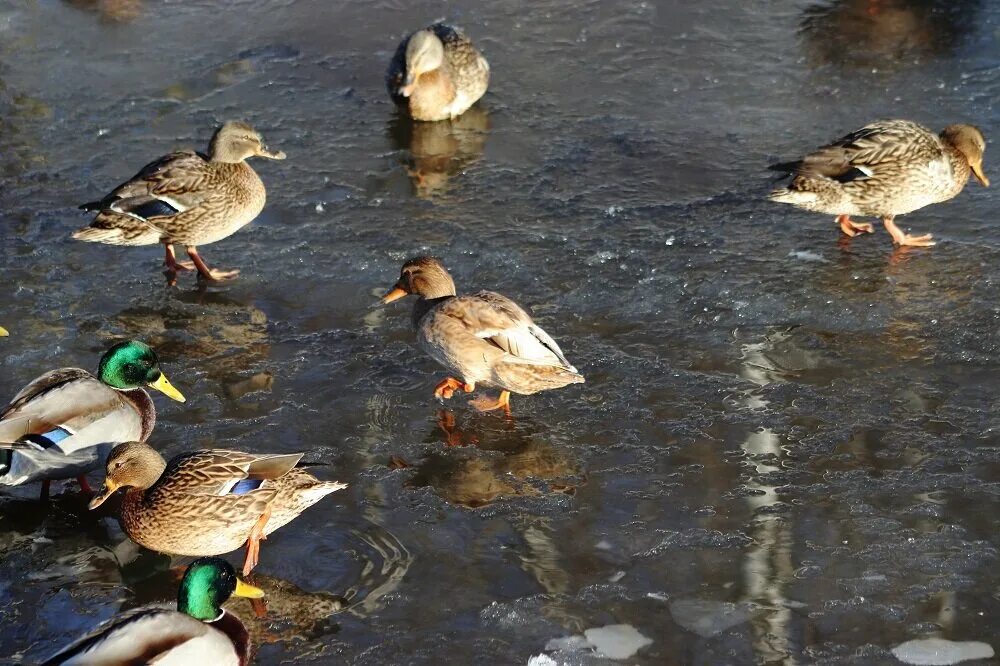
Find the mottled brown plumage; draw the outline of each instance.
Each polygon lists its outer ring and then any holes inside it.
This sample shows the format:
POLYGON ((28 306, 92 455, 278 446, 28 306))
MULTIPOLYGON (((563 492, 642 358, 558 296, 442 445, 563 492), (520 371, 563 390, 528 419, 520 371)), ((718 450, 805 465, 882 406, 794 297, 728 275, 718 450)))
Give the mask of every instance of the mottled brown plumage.
MULTIPOLYGON (((108 458, 104 491, 90 503, 92 509, 98 507, 119 488, 128 487, 121 509, 122 528, 137 543, 152 550, 174 555, 219 555, 235 550, 246 542, 252 546, 254 532, 259 528, 259 538, 263 538, 292 520, 322 497, 347 486, 337 482, 323 482, 297 466, 303 454, 274 455, 246 453, 228 450, 208 450, 179 454, 167 464, 156 451, 144 443, 130 442, 115 447, 108 458)), ((244 575, 255 565, 249 553, 244 575)))
POLYGON ((489 82, 490 70, 488 62, 463 33, 450 26, 439 23, 411 34, 400 43, 387 71, 386 80, 389 93, 395 102, 404 107, 414 119, 424 121, 439 121, 459 116, 486 93, 489 82))
POLYGON ((445 399, 461 388, 470 393, 478 383, 502 389, 500 400, 475 403, 482 409, 509 408, 509 393, 530 394, 584 381, 583 376, 568 362, 556 342, 519 306, 511 300, 495 292, 484 291, 471 295, 457 296, 454 281, 438 259, 430 257, 417 257, 405 263, 394 289, 383 298, 383 302, 390 302, 409 294, 420 296, 413 309, 413 320, 420 347, 460 380, 449 377, 438 385, 435 394, 445 399))
POLYGON ((914 122, 902 120, 885 120, 868 125, 816 150, 799 161, 776 165, 771 168, 793 175, 790 185, 769 194, 772 200, 791 204, 807 210, 835 215, 844 233, 851 236, 859 232, 871 232, 871 225, 851 222, 850 215, 881 217, 897 245, 933 246, 930 235, 908 236, 895 226, 893 218, 932 204, 949 200, 962 191, 971 173, 986 187, 990 183, 981 169, 986 142, 980 130, 970 125, 951 125, 938 134, 914 122))
POLYGON ((215 242, 227 237, 256 218, 265 204, 266 192, 262 181, 245 160, 253 156, 284 160, 284 152, 271 152, 264 146, 258 133, 247 123, 231 121, 224 124, 213 136, 207 156, 190 150, 171 153, 147 165, 137 174, 99 201, 85 204, 80 208, 99 211, 91 225, 72 234, 75 239, 117 245, 145 245, 161 243, 166 246, 166 266, 172 271, 195 268, 207 279, 223 279, 236 273, 210 270, 198 255, 196 246, 215 242), (173 244, 185 245, 194 265, 175 261, 173 244))

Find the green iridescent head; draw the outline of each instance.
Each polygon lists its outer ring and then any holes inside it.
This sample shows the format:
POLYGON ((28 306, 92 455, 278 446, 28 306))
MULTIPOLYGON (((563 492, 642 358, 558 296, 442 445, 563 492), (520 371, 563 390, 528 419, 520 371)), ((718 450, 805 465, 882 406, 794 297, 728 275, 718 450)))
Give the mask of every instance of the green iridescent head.
POLYGON ((184 402, 185 398, 177 389, 172 386, 160 369, 156 353, 147 345, 135 339, 114 344, 102 357, 99 365, 98 376, 103 383, 115 389, 126 390, 149 386, 158 390, 175 400, 184 402))
POLYGON ((242 581, 238 578, 234 569, 227 561, 216 557, 204 557, 196 560, 190 564, 181 583, 178 593, 178 611, 202 621, 211 621, 219 619, 222 614, 221 606, 233 595, 251 598, 260 598, 264 596, 263 591, 242 581))

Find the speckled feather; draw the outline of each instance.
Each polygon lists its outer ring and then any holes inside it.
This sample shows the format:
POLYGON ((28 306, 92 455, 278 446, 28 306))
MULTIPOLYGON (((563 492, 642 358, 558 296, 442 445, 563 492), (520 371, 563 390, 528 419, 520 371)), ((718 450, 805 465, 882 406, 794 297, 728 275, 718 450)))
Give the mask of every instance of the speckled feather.
POLYGON ((873 123, 820 148, 799 161, 772 167, 792 174, 793 178, 788 187, 770 193, 773 200, 790 203, 804 209, 831 214, 886 217, 905 214, 931 204, 949 200, 961 192, 970 175, 968 163, 961 154, 932 131, 914 122, 902 120, 887 120, 873 123))
POLYGON ((445 299, 432 307, 416 323, 418 343, 432 357, 466 382, 498 387, 519 394, 531 394, 585 380, 566 359, 556 342, 519 306, 510 299, 495 292, 484 291, 476 294, 445 299))
POLYGON ((237 549, 245 542, 253 526, 269 506, 272 512, 264 530, 268 534, 282 527, 324 496, 346 486, 340 483, 320 481, 306 471, 295 467, 303 454, 279 455, 259 455, 227 450, 209 450, 182 454, 172 459, 157 482, 147 490, 129 488, 122 506, 122 525, 128 535, 139 544, 156 551, 179 555, 218 555, 237 549), (240 495, 227 494, 235 483, 250 478, 265 479, 259 488, 240 495))
POLYGON ((232 234, 253 220, 265 206, 266 193, 263 183, 254 170, 245 162, 231 163, 209 161, 204 155, 191 151, 180 151, 163 157, 149 164, 131 179, 118 187, 98 203, 87 205, 100 209, 90 226, 75 233, 74 239, 118 245, 144 245, 160 243, 176 243, 186 245, 200 245, 215 242, 232 234), (178 211, 172 214, 141 217, 135 212, 155 201, 166 201, 178 211))
POLYGON ((490 72, 488 61, 466 36, 459 30, 446 24, 438 23, 427 27, 442 41, 444 49, 444 63, 436 75, 444 78, 440 90, 448 92, 421 99, 420 95, 405 97, 398 92, 406 77, 406 52, 409 41, 415 33, 408 35, 399 45, 390 63, 386 77, 387 88, 393 101, 408 108, 412 116, 420 120, 442 120, 460 115, 485 94, 489 84, 490 72))

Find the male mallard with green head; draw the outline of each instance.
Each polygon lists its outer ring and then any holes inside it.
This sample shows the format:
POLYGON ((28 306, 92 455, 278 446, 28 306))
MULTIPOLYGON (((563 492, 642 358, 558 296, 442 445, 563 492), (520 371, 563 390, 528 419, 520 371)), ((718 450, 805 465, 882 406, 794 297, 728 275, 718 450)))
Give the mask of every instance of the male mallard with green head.
POLYGON ((149 386, 180 402, 186 400, 161 371, 156 353, 142 342, 131 340, 113 345, 101 358, 96 376, 80 368, 64 368, 51 371, 37 378, 20 391, 0 413, 0 485, 14 486, 37 481, 43 482, 42 497, 46 497, 50 481, 76 477, 85 491, 92 492, 84 476, 87 472, 100 466, 113 445, 123 441, 146 440, 152 431, 156 420, 155 406, 143 387, 149 386))
POLYGON ((984 187, 990 184, 982 169, 985 141, 982 131, 971 125, 949 125, 939 135, 914 122, 903 120, 885 120, 870 124, 825 146, 797 161, 774 165, 770 168, 793 175, 789 185, 770 194, 771 200, 792 204, 803 209, 837 216, 835 221, 848 237, 873 231, 872 224, 853 222, 851 215, 881 217, 896 246, 934 246, 931 234, 913 236, 905 233, 896 226, 894 218, 932 204, 949 200, 962 191, 970 175, 974 175, 984 187))
POLYGON ((247 123, 229 120, 213 135, 207 156, 190 150, 171 153, 147 165, 136 175, 100 200, 82 205, 81 209, 99 212, 89 226, 74 232, 73 238, 84 241, 126 246, 164 244, 166 270, 174 276, 178 270, 197 270, 202 277, 212 281, 235 277, 239 270, 211 270, 197 252, 197 246, 212 243, 227 237, 255 219, 264 207, 267 193, 262 181, 245 160, 254 156, 278 160, 286 159, 283 151, 272 152, 264 145, 260 135, 247 123), (192 262, 177 262, 173 244, 183 244, 192 262))
POLYGON ((247 550, 243 573, 247 576, 259 560, 259 542, 330 493, 348 487, 342 483, 321 481, 298 466, 303 454, 256 454, 221 449, 196 451, 175 456, 168 464, 156 450, 143 442, 126 442, 115 447, 107 458, 104 488, 89 504, 94 510, 121 488, 127 488, 121 509, 122 527, 132 540, 145 547, 165 554, 198 556, 226 554, 245 544, 247 550))
POLYGON ((413 33, 405 38, 398 47, 387 71, 386 80, 389 94, 396 103, 406 108, 411 117, 419 121, 437 121, 458 117, 484 95, 489 84, 490 70, 488 62, 465 35, 454 27, 439 23, 413 33))
POLYGON ((218 558, 208 557, 196 560, 189 565, 182 580, 178 593, 176 610, 160 607, 147 607, 119 614, 45 661, 43 666, 119 666, 146 664, 192 666, 196 664, 210 664, 214 666, 243 666, 250 661, 250 644, 247 629, 239 619, 221 608, 232 595, 255 599, 265 596, 263 591, 239 579, 230 563, 218 558))
POLYGON ((510 392, 527 395, 585 381, 584 377, 567 360, 556 342, 519 306, 511 300, 495 292, 484 291, 471 295, 457 296, 454 281, 440 261, 432 257, 415 257, 403 265, 399 279, 391 291, 384 296, 381 302, 388 303, 412 294, 419 296, 412 317, 420 347, 452 374, 438 384, 433 394, 440 399, 448 399, 458 390, 473 392, 478 384, 501 388, 501 394, 497 400, 483 399, 472 402, 473 406, 484 411, 503 409, 510 414, 510 392))

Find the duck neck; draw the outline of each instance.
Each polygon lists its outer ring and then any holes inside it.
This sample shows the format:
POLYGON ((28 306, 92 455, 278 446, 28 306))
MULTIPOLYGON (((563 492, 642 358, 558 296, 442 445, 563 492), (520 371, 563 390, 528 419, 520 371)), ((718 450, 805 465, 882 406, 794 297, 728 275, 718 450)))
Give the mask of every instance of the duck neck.
POLYGON ((119 391, 125 399, 138 413, 141 419, 141 432, 140 441, 146 441, 154 428, 156 421, 156 412, 154 403, 145 390, 139 388, 135 389, 119 391))
POLYGON ((428 312, 439 304, 455 297, 454 293, 453 294, 430 298, 423 296, 418 299, 414 305, 412 316, 412 321, 415 328, 420 321, 428 312))
POLYGON ((968 158, 956 147, 949 142, 945 142, 946 152, 953 174, 952 187, 949 193, 953 197, 964 188, 971 175, 971 168, 969 165, 968 158))

